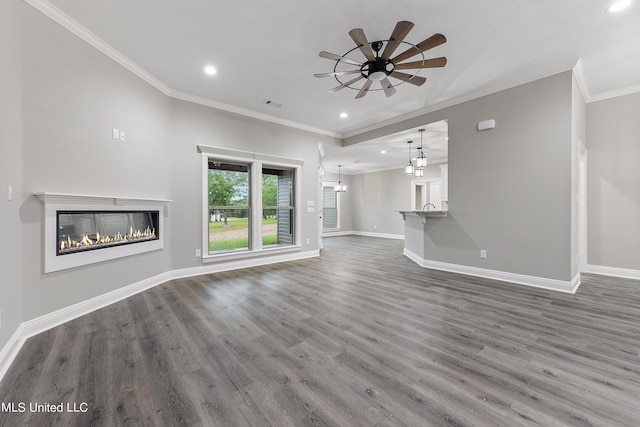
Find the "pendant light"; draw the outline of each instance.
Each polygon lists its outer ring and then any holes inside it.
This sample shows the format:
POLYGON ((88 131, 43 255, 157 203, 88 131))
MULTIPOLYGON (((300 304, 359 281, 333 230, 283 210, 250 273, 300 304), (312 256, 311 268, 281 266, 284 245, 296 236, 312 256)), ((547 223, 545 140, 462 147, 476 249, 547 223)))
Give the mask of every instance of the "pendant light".
POLYGON ((418 156, 416 160, 416 169, 422 170, 426 168, 427 166, 427 157, 424 155, 423 148, 422 140, 425 129, 419 129, 420 135, 420 146, 418 150, 419 151, 418 156))
POLYGON ((413 141, 408 141, 409 147, 409 162, 405 167, 405 174, 408 175, 413 175, 415 171, 415 168, 411 160, 411 145, 413 141))
POLYGON ((347 188, 346 185, 342 184, 341 183, 341 172, 340 174, 341 165, 339 165, 339 180, 338 185, 335 186, 335 192, 346 192, 347 188))
POLYGON ((415 177, 424 177, 424 175, 425 169, 420 169, 416 166, 414 174, 415 177))

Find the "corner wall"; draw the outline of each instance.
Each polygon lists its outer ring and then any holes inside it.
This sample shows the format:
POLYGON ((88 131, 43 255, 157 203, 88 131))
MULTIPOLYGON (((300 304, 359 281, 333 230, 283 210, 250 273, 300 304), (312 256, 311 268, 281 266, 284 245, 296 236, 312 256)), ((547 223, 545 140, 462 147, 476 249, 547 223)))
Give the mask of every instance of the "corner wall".
POLYGON ((588 257, 589 271, 640 278, 640 167, 640 92, 611 99, 590 103, 586 106, 586 140, 588 152, 588 257))
POLYGON ((2 275, 0 282, 0 350, 4 347, 23 320, 23 306, 22 289, 23 281, 21 252, 23 244, 20 223, 20 209, 24 196, 22 181, 22 127, 22 105, 21 96, 22 64, 20 22, 20 6, 22 2, 18 0, 3 0, 0 4, 0 50, 2 58, 0 69, 0 130, 0 224, 2 224, 2 238, 5 244, 0 245, 0 271, 2 275), (8 200, 8 185, 13 187, 13 201, 8 200))

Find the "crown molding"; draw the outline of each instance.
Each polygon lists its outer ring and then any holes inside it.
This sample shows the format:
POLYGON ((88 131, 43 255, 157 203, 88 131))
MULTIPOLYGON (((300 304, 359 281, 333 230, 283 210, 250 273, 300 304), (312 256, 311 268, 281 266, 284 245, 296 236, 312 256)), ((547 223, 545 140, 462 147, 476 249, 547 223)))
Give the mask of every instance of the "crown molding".
POLYGON ((403 122, 412 119, 437 111, 496 93, 567 71, 572 70, 577 61, 572 60, 570 61, 519 77, 498 85, 493 85, 470 92, 458 97, 454 98, 399 116, 365 127, 352 131, 343 134, 343 138, 346 139, 365 133, 403 122))
POLYGON ((107 43, 69 16, 45 0, 23 0, 28 4, 75 35, 161 92, 170 97, 253 118, 339 139, 343 138, 342 134, 292 121, 223 103, 186 93, 174 90, 130 59, 107 43))
POLYGON ((634 85, 619 89, 601 93, 595 95, 591 95, 586 102, 588 103, 600 101, 627 95, 638 93, 640 93, 640 84, 638 85, 634 85))
POLYGON ((206 98, 175 90, 171 90, 168 95, 173 98, 217 109, 277 124, 310 132, 335 138, 342 139, 342 134, 319 128, 288 120, 274 116, 235 106, 223 103, 206 98))
POLYGON ((166 95, 169 95, 171 88, 111 46, 66 14, 47 1, 43 0, 23 0, 27 3, 96 49, 160 91, 166 95))
POLYGON ((576 64, 573 70, 578 85, 586 103, 591 103, 636 93, 640 93, 640 85, 634 85, 610 91, 594 94, 589 90, 582 60, 580 59, 576 64))

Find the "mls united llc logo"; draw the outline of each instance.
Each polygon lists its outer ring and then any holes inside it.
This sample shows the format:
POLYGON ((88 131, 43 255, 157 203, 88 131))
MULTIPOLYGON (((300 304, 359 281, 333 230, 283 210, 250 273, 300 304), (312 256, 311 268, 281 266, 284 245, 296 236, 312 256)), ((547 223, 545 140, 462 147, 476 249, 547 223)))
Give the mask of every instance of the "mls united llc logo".
POLYGON ((74 402, 62 402, 57 404, 32 402, 28 403, 22 402, 2 402, 0 405, 0 412, 5 413, 22 413, 29 412, 52 413, 64 412, 69 413, 86 413, 89 409, 88 404, 85 402, 78 403, 74 402))

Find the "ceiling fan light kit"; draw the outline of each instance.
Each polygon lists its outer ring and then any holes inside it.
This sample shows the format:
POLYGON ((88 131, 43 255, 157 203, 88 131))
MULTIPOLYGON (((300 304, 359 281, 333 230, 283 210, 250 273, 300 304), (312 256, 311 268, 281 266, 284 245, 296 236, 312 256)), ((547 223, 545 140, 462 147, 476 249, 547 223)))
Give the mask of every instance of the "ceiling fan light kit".
POLYGON ((346 87, 357 91, 356 99, 364 97, 368 91, 383 90, 387 98, 396 93, 395 87, 405 82, 419 87, 426 82, 426 78, 418 75, 421 69, 444 67, 447 61, 445 57, 426 59, 423 53, 446 42, 446 38, 441 34, 435 34, 415 45, 403 40, 415 24, 408 21, 398 21, 389 39, 369 42, 361 28, 356 28, 350 31, 349 35, 357 46, 343 55, 339 55, 324 51, 319 52, 320 57, 336 61, 333 72, 315 74, 314 77, 334 77, 341 85, 329 90, 332 94, 346 87), (357 49, 366 57, 364 62, 346 57, 357 49), (401 44, 408 45, 408 48, 396 56, 391 57, 401 44), (402 62, 419 54, 423 57, 421 61, 402 62), (339 70, 339 65, 355 66, 357 69, 339 70), (346 82, 340 79, 353 74, 359 74, 358 76, 346 82), (397 70, 416 70, 411 74, 402 72, 397 70), (380 89, 371 87, 373 83, 380 84, 380 89), (389 79, 390 77, 400 81, 394 84, 389 79), (357 85, 364 79, 362 86, 357 85))

